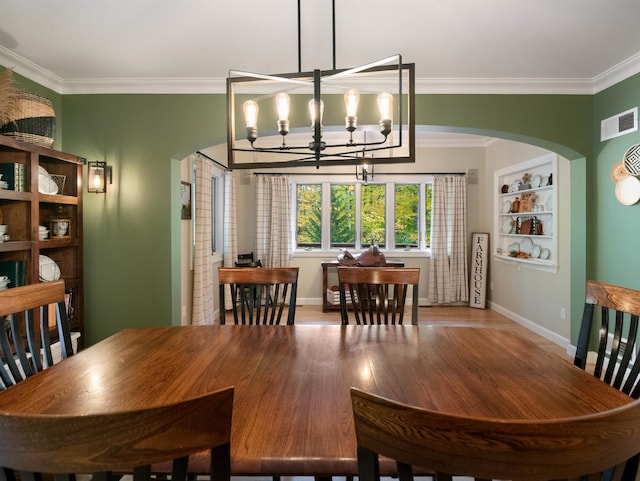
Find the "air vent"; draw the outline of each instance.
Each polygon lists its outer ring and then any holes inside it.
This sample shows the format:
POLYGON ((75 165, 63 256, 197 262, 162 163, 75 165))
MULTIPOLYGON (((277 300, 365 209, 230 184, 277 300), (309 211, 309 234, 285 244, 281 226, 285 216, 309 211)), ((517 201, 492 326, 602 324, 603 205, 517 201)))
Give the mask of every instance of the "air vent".
POLYGON ((601 121, 601 141, 608 140, 638 130, 638 107, 634 108, 608 118, 601 121))

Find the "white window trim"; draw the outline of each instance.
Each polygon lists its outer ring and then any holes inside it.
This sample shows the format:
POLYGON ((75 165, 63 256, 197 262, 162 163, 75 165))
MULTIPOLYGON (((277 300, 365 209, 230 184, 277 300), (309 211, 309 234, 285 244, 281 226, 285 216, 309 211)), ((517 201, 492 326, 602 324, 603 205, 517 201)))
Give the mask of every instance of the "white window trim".
MULTIPOLYGON (((323 204, 331 198, 330 183, 362 184, 362 182, 354 180, 354 175, 344 174, 346 175, 289 175, 290 185, 292 211, 291 220, 292 246, 294 246, 291 253, 292 257, 324 257, 328 255, 335 256, 346 249, 344 248, 330 248, 330 218, 331 210, 327 208, 322 208, 322 244, 320 248, 308 248, 300 249, 296 248, 296 235, 297 229, 296 188, 297 184, 322 184, 322 192, 323 204)), ((419 195, 419 205, 425 205, 424 193, 426 184, 433 184, 433 175, 429 174, 412 175, 408 174, 386 175, 378 173, 370 183, 386 183, 386 200, 395 198, 394 184, 420 184, 419 195)), ((419 233, 418 248, 408 249, 403 248, 395 249, 394 228, 386 228, 386 246, 394 246, 394 248, 380 248, 387 256, 422 257, 430 255, 430 247, 426 247, 425 231, 426 227, 426 216, 422 211, 419 220, 419 233)), ((386 226, 394 225, 395 221, 394 202, 386 201, 386 226)), ((360 212, 360 189, 357 187, 355 201, 356 217, 360 212)), ((347 248, 351 253, 356 254, 365 250, 370 246, 363 246, 359 249, 347 248)), ((356 232, 356 239, 360 238, 359 228, 356 232)))
POLYGON ((215 177, 217 188, 215 194, 215 200, 212 192, 212 201, 214 205, 212 207, 212 216, 215 216, 212 220, 212 247, 214 243, 213 235, 215 237, 216 252, 212 252, 212 262, 217 263, 223 262, 224 250, 224 201, 225 177, 224 179, 225 170, 214 164, 212 168, 212 177, 211 182, 215 177), (214 222, 215 219, 219 222, 214 222))

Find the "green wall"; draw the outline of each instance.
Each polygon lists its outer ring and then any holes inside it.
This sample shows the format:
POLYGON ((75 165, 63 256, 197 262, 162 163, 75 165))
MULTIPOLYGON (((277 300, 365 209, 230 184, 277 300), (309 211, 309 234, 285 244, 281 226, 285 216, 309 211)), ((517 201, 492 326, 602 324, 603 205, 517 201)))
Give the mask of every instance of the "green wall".
MULTIPOLYGON (((114 183, 105 195, 85 195, 85 242, 86 342, 90 345, 126 327, 180 324, 179 160, 193 151, 224 142, 226 133, 226 95, 58 95, 52 92, 41 92, 54 100, 60 126, 55 147, 94 160, 105 160, 114 168, 114 183)), ((631 143, 640 142, 638 133, 599 143, 599 120, 640 104, 640 75, 635 77, 594 96, 540 95, 417 95, 417 123, 444 129, 483 134, 531 143, 555 151, 572 160, 572 334, 577 330, 584 297, 584 281, 587 277, 640 288, 640 276, 628 266, 638 265, 637 240, 640 228, 638 217, 640 206, 624 207, 616 202, 609 172, 631 143)), ((22 80, 24 88, 34 91, 43 90, 35 84, 22 80)))
POLYGON ((452 127, 461 132, 479 132, 501 138, 530 143, 557 152, 570 160, 591 155, 592 108, 592 96, 573 95, 418 95, 416 101, 416 123, 420 125, 431 125, 452 127))
POLYGON ((589 215, 594 218, 595 222, 590 223, 588 232, 589 246, 588 269, 593 279, 625 286, 640 290, 640 204, 629 206, 622 206, 616 199, 614 191, 615 185, 611 177, 611 171, 614 165, 622 160, 626 150, 633 145, 640 143, 640 132, 631 133, 600 143, 600 121, 611 116, 640 105, 640 75, 636 75, 596 95, 594 105, 593 137, 595 161, 589 167, 589 192, 588 201, 589 215))
POLYGON ((106 194, 84 194, 84 231, 86 310, 86 341, 89 345, 127 327, 180 324, 180 228, 179 160, 193 151, 221 141, 225 128, 225 96, 187 95, 69 95, 62 98, 65 117, 64 149, 92 160, 103 160, 113 167, 113 185, 109 186, 106 194))

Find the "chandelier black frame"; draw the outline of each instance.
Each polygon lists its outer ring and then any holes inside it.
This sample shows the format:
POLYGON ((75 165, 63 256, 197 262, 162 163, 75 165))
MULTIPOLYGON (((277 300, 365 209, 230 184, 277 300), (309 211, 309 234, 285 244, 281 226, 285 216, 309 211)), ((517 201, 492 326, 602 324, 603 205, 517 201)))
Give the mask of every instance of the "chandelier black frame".
MULTIPOLYGON (((227 79, 227 140, 229 169, 257 169, 278 166, 294 167, 301 166, 342 165, 382 164, 415 162, 415 79, 414 64, 403 64, 400 54, 359 67, 349 69, 291 73, 275 75, 267 75, 232 71, 227 79), (373 99, 373 83, 392 87, 393 115, 388 119, 380 119, 377 127, 372 122, 358 127, 358 117, 347 113, 344 130, 348 131, 348 139, 337 141, 327 139, 330 128, 323 127, 321 107, 326 103, 334 106, 343 93, 356 85, 368 100, 373 99), (289 119, 270 118, 268 123, 274 127, 266 137, 281 135, 281 143, 259 137, 257 125, 247 126, 245 137, 237 135, 240 105, 248 100, 258 103, 273 102, 278 95, 284 93, 293 95, 298 105, 303 98, 313 106, 311 127, 301 119, 301 114, 297 112, 296 132, 309 132, 308 142, 299 141, 287 144, 287 136, 290 132, 289 119), (372 141, 366 141, 367 130, 372 141), (243 161, 236 157, 242 157, 249 160, 243 161)), ((331 120, 335 125, 336 113, 331 120)))

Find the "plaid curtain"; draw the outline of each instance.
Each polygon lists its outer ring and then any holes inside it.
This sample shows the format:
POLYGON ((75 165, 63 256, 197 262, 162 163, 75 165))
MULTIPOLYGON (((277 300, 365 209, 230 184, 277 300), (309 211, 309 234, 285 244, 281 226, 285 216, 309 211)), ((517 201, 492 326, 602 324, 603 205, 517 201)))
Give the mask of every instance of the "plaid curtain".
POLYGON ((434 178, 432 204, 431 245, 431 251, 429 275, 428 299, 431 304, 443 304, 455 302, 468 302, 467 222, 466 217, 466 176, 436 175, 434 178))
MULTIPOLYGON (((226 171, 224 178, 224 237, 223 241, 224 245, 224 257, 223 261, 225 267, 234 267, 237 256, 237 231, 236 208, 236 199, 233 174, 233 171, 226 171)), ((232 299, 229 285, 225 287, 225 305, 231 310, 232 299)))
POLYGON ((214 286, 213 277, 211 235, 211 183, 213 162, 198 154, 194 159, 195 165, 195 191, 193 196, 195 201, 195 228, 194 269, 192 313, 191 325, 214 324, 214 313, 213 292, 214 286))
POLYGON ((290 205, 290 192, 288 176, 280 176, 256 175, 256 249, 257 257, 265 267, 286 267, 290 265, 291 230, 290 205))

